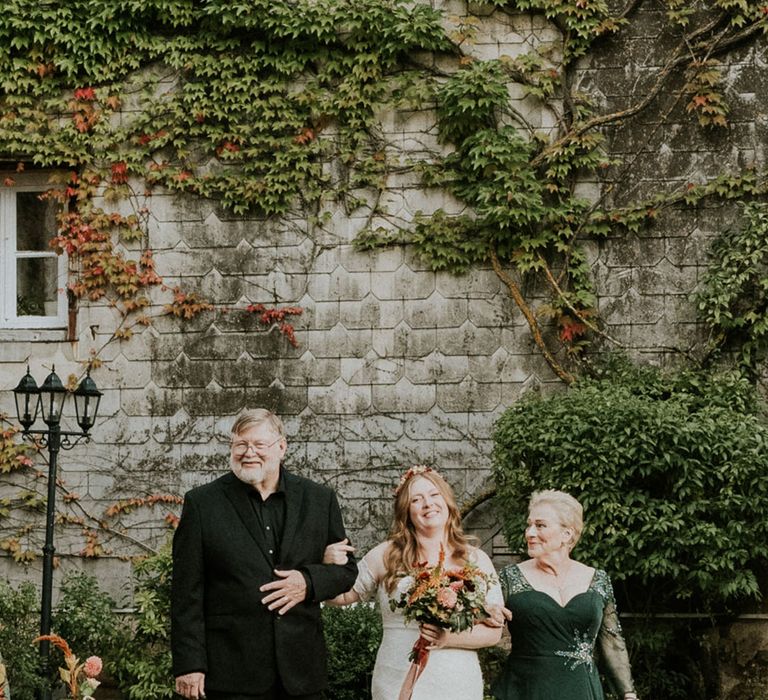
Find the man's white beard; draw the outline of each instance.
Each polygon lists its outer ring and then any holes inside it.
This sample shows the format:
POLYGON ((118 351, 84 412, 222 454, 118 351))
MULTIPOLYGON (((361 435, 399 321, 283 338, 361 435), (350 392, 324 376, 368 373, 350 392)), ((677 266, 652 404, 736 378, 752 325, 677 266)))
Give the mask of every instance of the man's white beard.
POLYGON ((230 466, 231 470, 239 480, 252 486, 257 486, 263 483, 265 479, 263 468, 253 469, 245 469, 230 456, 230 466))

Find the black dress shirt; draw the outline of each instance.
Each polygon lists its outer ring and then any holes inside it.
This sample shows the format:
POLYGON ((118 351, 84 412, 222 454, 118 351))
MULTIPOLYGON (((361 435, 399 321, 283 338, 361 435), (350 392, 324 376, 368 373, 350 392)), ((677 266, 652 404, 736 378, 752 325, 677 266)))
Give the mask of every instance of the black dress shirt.
MULTIPOLYGON (((276 490, 265 499, 254 487, 244 484, 248 489, 249 499, 265 541, 267 554, 273 568, 281 568, 280 553, 280 545, 284 532, 286 511, 285 475, 281 467, 276 490)), ((298 568, 305 580, 307 590, 305 600, 313 600, 314 594, 311 578, 305 570, 298 568)))
POLYGON ((284 531, 286 506, 285 485, 284 473, 281 468, 276 490, 265 499, 254 487, 249 489, 250 502, 254 511, 266 545, 266 549, 273 567, 280 568, 280 545, 284 531))

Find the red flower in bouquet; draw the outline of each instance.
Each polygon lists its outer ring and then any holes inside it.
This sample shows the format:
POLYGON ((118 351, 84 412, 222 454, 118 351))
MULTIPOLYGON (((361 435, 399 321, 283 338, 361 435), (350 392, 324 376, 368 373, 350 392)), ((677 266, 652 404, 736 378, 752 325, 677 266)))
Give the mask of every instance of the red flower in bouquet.
MULTIPOLYGON (((430 567, 425 563, 419 563, 405 576, 412 581, 397 600, 389 600, 392 611, 401 610, 405 620, 434 625, 452 632, 461 632, 490 617, 485 607, 486 594, 494 578, 469 562, 460 568, 444 569, 444 552, 442 548, 437 566, 430 567)), ((414 684, 426 665, 429 653, 428 642, 420 636, 409 654, 412 665, 401 692, 400 698, 409 698, 414 684)))

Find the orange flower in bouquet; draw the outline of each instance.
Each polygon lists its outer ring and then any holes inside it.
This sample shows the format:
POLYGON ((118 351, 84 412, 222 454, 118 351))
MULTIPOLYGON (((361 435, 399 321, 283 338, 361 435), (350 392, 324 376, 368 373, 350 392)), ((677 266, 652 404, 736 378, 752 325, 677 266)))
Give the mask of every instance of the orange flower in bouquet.
MULTIPOLYGON (((490 617, 485 605, 487 593, 495 578, 469 562, 459 568, 445 569, 444 564, 445 555, 442 548, 437 566, 430 567, 425 563, 419 563, 405 576, 412 580, 397 600, 389 600, 392 611, 401 610, 406 622, 414 621, 420 624, 431 624, 452 632, 461 632, 490 617)), ((420 636, 408 656, 412 664, 400 695, 401 700, 410 698, 413 686, 427 664, 429 652, 427 640, 420 636)))
POLYGON ((63 638, 55 634, 50 634, 37 637, 34 641, 48 641, 61 650, 64 656, 65 667, 59 667, 60 677, 67 689, 67 695, 72 700, 82 700, 92 697, 95 690, 100 684, 96 677, 102 672, 102 660, 97 656, 90 656, 83 663, 75 656, 68 644, 63 638))

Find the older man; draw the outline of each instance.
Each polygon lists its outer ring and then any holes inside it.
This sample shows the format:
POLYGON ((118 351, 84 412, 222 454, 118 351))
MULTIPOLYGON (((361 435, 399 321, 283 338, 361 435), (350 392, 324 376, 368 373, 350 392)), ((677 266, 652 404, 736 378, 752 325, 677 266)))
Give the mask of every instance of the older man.
POLYGON ((327 684, 326 653, 318 603, 349 589, 356 579, 356 565, 352 557, 345 565, 322 564, 325 547, 346 537, 340 510, 334 491, 284 470, 281 465, 287 446, 284 428, 279 416, 260 408, 241 413, 233 424, 230 458, 231 472, 187 493, 173 545, 172 630, 173 665, 177 692, 190 700, 207 697, 213 700, 316 700, 327 684))

